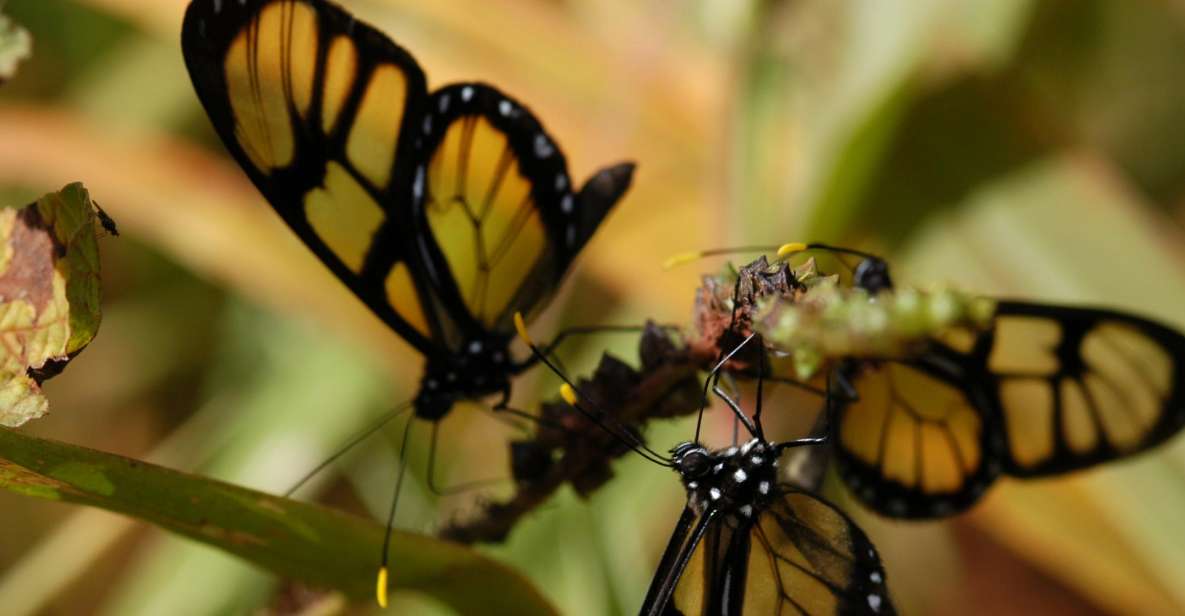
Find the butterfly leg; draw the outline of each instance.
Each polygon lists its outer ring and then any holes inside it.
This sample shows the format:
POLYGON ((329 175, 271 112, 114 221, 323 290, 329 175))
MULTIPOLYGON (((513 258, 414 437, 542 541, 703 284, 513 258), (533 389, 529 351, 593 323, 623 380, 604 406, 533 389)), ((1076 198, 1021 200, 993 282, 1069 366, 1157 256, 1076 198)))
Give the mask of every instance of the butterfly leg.
POLYGON ((383 428, 391 421, 411 408, 411 402, 406 402, 395 407, 383 415, 368 427, 359 432, 325 460, 308 472, 298 481, 284 493, 284 497, 290 497, 301 487, 311 479, 356 446, 383 428))
POLYGON ((399 454, 399 467, 392 500, 386 523, 381 556, 381 562, 378 577, 377 591, 378 601, 381 606, 386 607, 387 586, 390 545, 394 519, 406 469, 406 454, 409 434, 413 420, 409 419, 405 425, 401 442, 399 454))

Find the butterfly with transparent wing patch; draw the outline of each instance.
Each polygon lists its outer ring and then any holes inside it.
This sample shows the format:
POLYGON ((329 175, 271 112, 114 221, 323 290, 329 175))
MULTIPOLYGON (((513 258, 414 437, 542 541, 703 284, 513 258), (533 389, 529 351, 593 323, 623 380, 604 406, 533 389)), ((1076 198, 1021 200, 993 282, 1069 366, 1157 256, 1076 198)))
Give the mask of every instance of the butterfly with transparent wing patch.
POLYGON ((515 363, 508 352, 514 313, 535 314, 555 291, 572 261, 631 183, 633 164, 623 163, 598 171, 578 191, 572 186, 563 152, 526 107, 489 84, 453 84, 428 93, 424 72, 404 48, 327 0, 193 0, 186 11, 182 33, 183 56, 198 95, 224 145, 286 223, 317 256, 375 314, 427 359, 414 407, 417 416, 437 421, 458 401, 499 393, 507 400, 511 378, 535 362, 515 363))
MULTIPOLYGON (((752 436, 747 442, 713 452, 697 441, 677 444, 668 458, 652 450, 631 430, 600 409, 536 347, 522 326, 519 335, 539 358, 564 381, 560 395, 574 409, 647 460, 677 470, 687 493, 687 503, 676 525, 639 613, 643 616, 773 614, 894 614, 880 559, 870 540, 850 518, 826 500, 779 478, 779 461, 790 448, 821 445, 827 438, 812 437, 778 443, 766 439, 761 421, 762 379, 764 365, 758 369, 757 406, 752 417, 746 416, 737 404, 712 387, 726 402, 752 436)), ((750 335, 713 367, 704 392, 733 356, 757 336, 750 335)))
MULTIPOLYGON (((860 500, 879 513, 893 517, 925 518, 949 515, 972 506, 1000 474, 1028 479, 1070 472, 1146 451, 1175 435, 1185 426, 1185 336, 1175 329, 1129 313, 1107 309, 998 300, 989 326, 979 332, 955 327, 927 341, 915 354, 896 360, 846 359, 839 364, 837 382, 843 390, 833 419, 835 450, 840 475, 860 500)), ((873 293, 894 288, 886 260, 866 253, 814 243, 809 249, 839 252, 861 258, 852 271, 851 284, 873 293)))

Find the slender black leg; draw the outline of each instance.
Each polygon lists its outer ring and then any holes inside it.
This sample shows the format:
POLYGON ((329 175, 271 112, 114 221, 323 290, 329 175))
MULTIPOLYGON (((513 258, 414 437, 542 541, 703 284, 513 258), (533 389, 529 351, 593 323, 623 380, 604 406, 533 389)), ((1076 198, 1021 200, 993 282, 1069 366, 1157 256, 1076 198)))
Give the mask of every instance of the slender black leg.
POLYGON ((357 445, 381 429, 389 422, 411 408, 410 403, 404 403, 387 412, 376 421, 353 437, 343 446, 307 473, 297 482, 284 493, 284 497, 289 497, 312 478, 318 474, 357 445))
POLYGON ((381 557, 381 571, 386 571, 388 563, 390 543, 393 527, 393 522, 401 492, 401 488, 406 468, 406 455, 408 439, 413 419, 409 419, 404 429, 399 452, 399 467, 393 496, 386 524, 381 557))

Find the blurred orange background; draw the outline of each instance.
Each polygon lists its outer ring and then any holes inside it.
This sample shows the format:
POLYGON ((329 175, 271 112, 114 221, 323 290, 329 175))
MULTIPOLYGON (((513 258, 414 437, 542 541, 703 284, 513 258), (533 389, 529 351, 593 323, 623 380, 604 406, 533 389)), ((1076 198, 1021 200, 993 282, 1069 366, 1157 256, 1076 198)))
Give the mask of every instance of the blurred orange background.
MULTIPOLYGON (((806 240, 843 242, 886 253, 902 283, 941 282, 988 294, 1118 306, 1185 328, 1185 155, 1184 4, 1153 1, 977 0, 871 3, 818 0, 692 0, 651 4, 619 0, 355 0, 342 3, 413 52, 436 87, 460 79, 488 80, 528 104, 561 143, 576 178, 621 158, 638 162, 634 186, 590 243, 561 294, 532 329, 539 338, 565 324, 688 322, 699 275, 720 265, 709 261, 663 273, 664 258, 687 249, 806 240)), ((18 205, 78 179, 119 223, 122 237, 104 240, 105 323, 93 345, 47 387, 54 413, 24 428, 30 432, 279 492, 386 407, 413 394, 420 358, 347 293, 283 225, 219 145, 190 86, 178 45, 184 0, 14 0, 4 10, 34 36, 34 55, 0 91, 0 204, 18 205)), ((882 550, 894 599, 904 614, 1181 613, 1185 603, 1185 444, 1177 440, 1149 455, 1064 479, 1035 482, 1002 481, 973 513, 945 522, 921 524, 878 520, 834 491, 882 550)), ((0 493, 0 604, 6 614, 244 613, 274 607, 278 580, 233 558, 118 516, 0 493)), ((678 481, 666 470, 629 458, 616 465, 618 478, 586 502, 566 492, 522 523, 505 545, 482 548, 522 569, 565 614, 634 613, 682 504, 678 481)), ((379 436, 353 452, 315 487, 331 503, 376 515, 385 509, 395 471, 394 436, 379 436)), ((455 412, 444 457, 459 476, 505 459, 505 439, 490 439, 488 414, 455 412)), ((472 500, 438 502, 413 485, 399 525, 427 531, 472 500)), ((605 348, 633 361, 633 340, 609 336, 583 340, 565 357, 573 371, 590 368, 605 348)), ((654 426, 647 434, 658 449, 690 436, 686 421, 654 426)), ((534 374, 515 387, 520 407, 552 389, 553 380, 534 374)), ((419 445, 410 464, 422 468, 426 446, 419 445)), ((408 596, 404 609, 434 609, 408 596)))

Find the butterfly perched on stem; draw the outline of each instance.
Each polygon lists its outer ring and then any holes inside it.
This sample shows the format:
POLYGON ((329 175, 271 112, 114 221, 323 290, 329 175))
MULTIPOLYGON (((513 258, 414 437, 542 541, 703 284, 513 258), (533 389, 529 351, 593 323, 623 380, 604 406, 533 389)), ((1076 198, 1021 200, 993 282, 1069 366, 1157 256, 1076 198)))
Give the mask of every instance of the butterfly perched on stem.
POLYGON ((625 162, 596 172, 581 188, 572 182, 562 149, 526 106, 487 83, 458 83, 429 92, 423 70, 406 50, 328 0, 193 0, 186 13, 181 39, 185 62, 201 102, 225 146, 285 222, 317 256, 376 315, 427 359, 414 409, 419 417, 439 420, 457 400, 509 393, 510 379, 534 362, 515 363, 508 351, 514 313, 537 313, 557 288, 572 261, 631 182, 633 166, 625 162))
MULTIPOLYGON (((750 436, 745 442, 712 452, 697 440, 677 444, 666 457, 648 447, 636 433, 602 408, 547 359, 520 326, 520 334, 531 349, 562 380, 561 397, 571 408, 649 462, 676 470, 686 490, 688 501, 675 527, 639 612, 642 616, 774 614, 895 614, 885 586, 885 574, 875 547, 859 527, 841 511, 822 498, 783 479, 778 465, 784 454, 797 447, 818 447, 827 441, 827 435, 774 443, 766 438, 761 417, 763 365, 759 366, 755 409, 751 417, 717 387, 711 387, 726 402, 750 436)), ((749 335, 716 364, 704 385, 705 393, 731 359, 749 343, 762 344, 756 335, 749 335)), ((703 414, 708 398, 704 395, 699 413, 703 414)))
MULTIPOLYGON (((1122 311, 998 299, 983 325, 960 323, 938 328, 898 357, 847 357, 838 364, 839 404, 834 418, 836 459, 841 476, 860 500, 880 513, 893 517, 924 518, 956 513, 974 504, 997 476, 1040 477, 1074 471, 1145 451, 1176 435, 1185 424, 1185 335, 1166 325, 1122 311)), ((897 298, 887 262, 873 254, 813 244, 808 249, 858 257, 848 284, 862 293, 860 301, 889 304, 897 298)), ((940 307, 920 305, 922 313, 940 307)), ((779 336, 768 330, 771 341, 779 336)))

